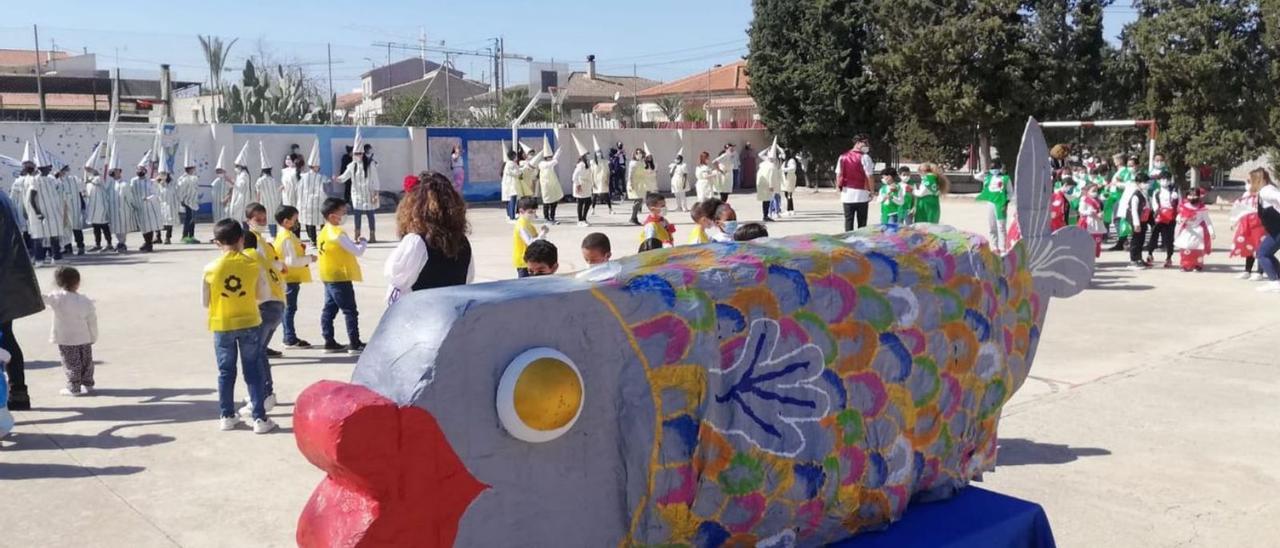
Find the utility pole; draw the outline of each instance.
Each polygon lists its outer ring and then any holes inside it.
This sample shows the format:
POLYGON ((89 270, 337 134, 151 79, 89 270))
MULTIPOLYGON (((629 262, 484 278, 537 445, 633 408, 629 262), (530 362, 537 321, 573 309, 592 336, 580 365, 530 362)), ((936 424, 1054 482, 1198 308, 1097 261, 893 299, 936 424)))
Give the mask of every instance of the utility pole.
POLYGON ((42 72, 40 62, 40 49, 38 35, 38 26, 33 24, 33 32, 35 43, 35 67, 38 99, 39 103, 39 118, 41 122, 46 122, 46 99, 43 91, 42 78, 42 72))
POLYGON ((498 99, 500 103, 503 98, 505 86, 505 79, 506 75, 505 66, 505 37, 499 37, 498 62, 497 80, 498 84, 498 99))
MULTIPOLYGON (((443 75, 445 79, 445 100, 446 126, 451 126, 451 111, 452 107, 451 103, 450 86, 450 80, 451 76, 450 65, 451 64, 449 54, 445 52, 444 64, 440 70, 443 71, 443 75)), ((440 71, 436 72, 439 76, 440 71)))
POLYGON ((331 43, 327 43, 328 75, 328 81, 330 104, 330 115, 332 119, 333 114, 336 109, 336 97, 333 86, 333 67, 331 43))

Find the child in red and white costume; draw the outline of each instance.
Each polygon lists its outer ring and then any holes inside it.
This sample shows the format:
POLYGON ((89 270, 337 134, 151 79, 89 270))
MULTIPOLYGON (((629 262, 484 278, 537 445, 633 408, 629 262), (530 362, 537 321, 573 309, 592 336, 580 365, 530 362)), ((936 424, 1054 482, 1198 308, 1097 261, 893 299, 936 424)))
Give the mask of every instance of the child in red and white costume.
POLYGON ((1245 271, 1238 277, 1255 281, 1263 281, 1263 275, 1260 267, 1258 272, 1254 272, 1255 260, 1256 253, 1262 239, 1266 235, 1266 231, 1261 222, 1258 212, 1258 197, 1257 190, 1252 183, 1247 186, 1244 194, 1234 202, 1231 214, 1231 223, 1234 233, 1230 257, 1243 257, 1245 261, 1245 271))
POLYGON ((1187 197, 1178 208, 1176 235, 1174 239, 1175 247, 1179 250, 1182 272, 1203 271, 1204 257, 1211 252, 1214 231, 1207 207, 1203 203, 1204 189, 1196 188, 1189 191, 1187 197))
POLYGON ((1095 241, 1095 258, 1100 257, 1102 242, 1107 233, 1107 228, 1103 218, 1103 205, 1100 198, 1099 185, 1090 183, 1086 188, 1078 209, 1079 217, 1078 226, 1088 232, 1095 241))
POLYGON ((1050 231, 1054 232, 1061 228, 1066 227, 1069 216, 1070 204, 1069 194, 1074 186, 1074 181, 1069 178, 1065 178, 1062 187, 1058 188, 1052 196, 1050 207, 1050 231))

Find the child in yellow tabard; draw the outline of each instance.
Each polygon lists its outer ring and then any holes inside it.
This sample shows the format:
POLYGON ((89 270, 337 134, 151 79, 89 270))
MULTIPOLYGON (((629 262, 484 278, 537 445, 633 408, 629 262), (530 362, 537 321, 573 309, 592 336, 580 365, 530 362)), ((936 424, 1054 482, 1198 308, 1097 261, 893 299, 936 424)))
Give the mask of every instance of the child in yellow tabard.
POLYGON ((528 246, 534 241, 544 239, 549 230, 545 225, 535 229, 533 221, 537 216, 537 201, 532 197, 519 198, 518 205, 518 213, 513 234, 513 264, 519 278, 529 277, 529 272, 525 259, 525 252, 528 246))
POLYGON ((691 231, 689 245, 695 245, 709 243, 710 239, 707 234, 704 225, 707 216, 703 209, 703 203, 699 202, 694 204, 690 211, 691 216, 694 226, 691 231))
POLYGON ((264 407, 263 358, 260 327, 262 322, 258 305, 258 297, 271 291, 267 278, 259 261, 243 252, 245 232, 240 223, 229 219, 218 221, 214 228, 214 241, 222 252, 221 257, 207 265, 203 274, 202 288, 203 304, 208 310, 208 327, 213 332, 215 354, 219 371, 218 386, 221 430, 234 430, 240 423, 234 404, 234 388, 237 372, 237 354, 243 376, 248 388, 254 433, 270 432, 277 425, 267 417, 264 407))
MULTIPOLYGON (((268 278, 269 292, 258 296, 261 321, 260 330, 263 351, 264 407, 268 413, 277 405, 270 362, 272 358, 282 356, 280 352, 270 349, 269 343, 282 320, 285 308, 285 286, 284 273, 285 267, 266 233, 268 229, 266 207, 257 202, 249 204, 246 210, 246 218, 245 253, 259 261, 268 278)), ((241 415, 246 414, 247 408, 241 410, 241 415)))
POLYGON ((299 211, 292 206, 282 206, 275 214, 277 224, 286 230, 277 233, 274 242, 274 248, 280 260, 284 263, 285 307, 283 322, 283 345, 288 348, 311 348, 310 343, 297 337, 295 325, 298 298, 301 284, 312 282, 310 266, 317 258, 313 255, 309 255, 295 231, 299 221, 299 211))
POLYGON ((352 283, 362 281, 362 273, 357 258, 364 254, 368 243, 362 238, 354 242, 342 229, 342 221, 347 211, 347 204, 343 199, 330 198, 325 200, 321 210, 326 222, 318 236, 318 264, 319 276, 325 287, 325 297, 321 320, 322 336, 325 342, 324 349, 327 353, 347 352, 353 354, 359 354, 365 347, 359 336, 357 304, 352 283), (334 338, 334 321, 339 310, 343 312, 349 340, 348 346, 340 345, 334 338))
POLYGON ((652 239, 660 240, 666 248, 674 245, 674 235, 676 227, 665 219, 666 207, 665 199, 661 194, 650 192, 645 195, 645 204, 650 213, 643 223, 641 241, 652 239))

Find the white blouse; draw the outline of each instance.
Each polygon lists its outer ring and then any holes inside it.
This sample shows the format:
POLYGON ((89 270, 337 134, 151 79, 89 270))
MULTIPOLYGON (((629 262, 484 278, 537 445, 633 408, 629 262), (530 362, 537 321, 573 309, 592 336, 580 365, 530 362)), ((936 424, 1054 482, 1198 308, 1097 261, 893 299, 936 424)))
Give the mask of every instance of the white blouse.
MULTIPOLYGON (((428 250, 424 241, 419 234, 408 234, 403 237, 400 242, 387 259, 383 273, 388 282, 387 299, 387 305, 394 304, 402 296, 412 291, 412 287, 429 260, 428 250)), ((466 283, 473 283, 475 274, 474 258, 468 265, 466 283)))

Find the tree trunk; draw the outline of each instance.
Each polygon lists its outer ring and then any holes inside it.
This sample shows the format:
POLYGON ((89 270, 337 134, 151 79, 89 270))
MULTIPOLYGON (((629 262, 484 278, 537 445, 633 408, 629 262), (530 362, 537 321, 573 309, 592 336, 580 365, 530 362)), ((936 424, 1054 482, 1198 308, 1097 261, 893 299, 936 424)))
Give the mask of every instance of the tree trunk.
POLYGON ((990 169, 991 163, 991 135, 989 129, 979 126, 978 144, 979 172, 986 172, 990 169))

